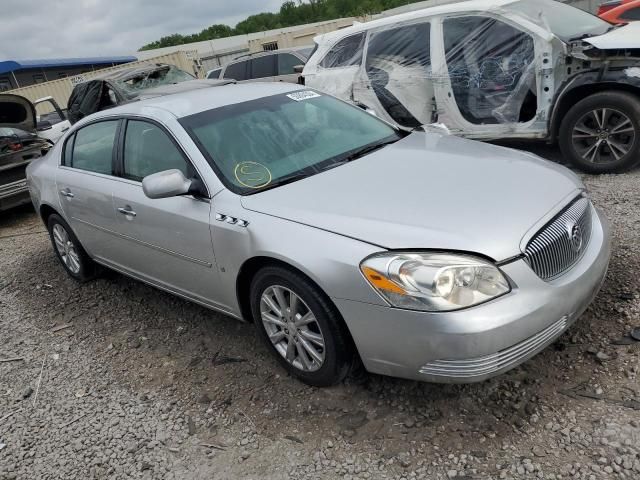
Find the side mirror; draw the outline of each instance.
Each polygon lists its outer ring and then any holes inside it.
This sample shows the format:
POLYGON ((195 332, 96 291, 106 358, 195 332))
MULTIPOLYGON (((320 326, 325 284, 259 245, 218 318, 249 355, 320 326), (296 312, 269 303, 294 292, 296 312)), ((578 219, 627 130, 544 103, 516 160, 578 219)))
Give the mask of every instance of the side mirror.
POLYGON ((297 65, 293 67, 294 73, 299 74, 303 73, 304 65, 297 65))
POLYGON ((48 130, 52 128, 50 121, 44 120, 38 122, 37 123, 36 127, 37 131, 43 131, 48 130))
POLYGON ((149 199, 156 199, 167 198, 189 194, 192 181, 186 178, 180 170, 172 169, 153 174, 143 178, 142 183, 143 192, 149 199))

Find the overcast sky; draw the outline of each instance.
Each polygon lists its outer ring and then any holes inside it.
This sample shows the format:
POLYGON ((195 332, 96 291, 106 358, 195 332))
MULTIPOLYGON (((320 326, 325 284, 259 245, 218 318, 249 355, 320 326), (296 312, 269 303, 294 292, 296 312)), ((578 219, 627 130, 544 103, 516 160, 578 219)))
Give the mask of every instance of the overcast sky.
POLYGON ((140 47, 163 36, 175 33, 187 34, 197 32, 212 24, 222 23, 234 26, 249 15, 266 11, 277 11, 283 0, 1 0, 0 39, 0 60, 90 56, 126 55, 133 54, 140 47))

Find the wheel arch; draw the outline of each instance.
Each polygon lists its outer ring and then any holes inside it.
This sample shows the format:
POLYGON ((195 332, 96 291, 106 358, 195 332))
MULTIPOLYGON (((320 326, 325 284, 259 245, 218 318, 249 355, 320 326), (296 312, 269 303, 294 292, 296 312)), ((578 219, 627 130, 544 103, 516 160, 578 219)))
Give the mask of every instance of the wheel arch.
POLYGON ((242 318, 249 322, 253 322, 250 303, 250 291, 251 283, 257 272, 266 267, 275 266, 283 268, 302 276, 321 292, 339 315, 339 311, 325 290, 308 274, 299 268, 290 263, 275 257, 265 256, 256 256, 246 260, 240 268, 236 280, 236 291, 237 299, 242 318))
POLYGON ((59 212, 49 204, 42 204, 39 209, 39 213, 41 218, 45 225, 45 227, 48 223, 48 219, 52 214, 56 214, 61 216, 59 212))
POLYGON ((562 121, 571 108, 580 101, 594 94, 605 92, 620 92, 634 94, 640 101, 640 85, 610 81, 605 81, 594 83, 585 83, 571 87, 563 91, 559 96, 551 118, 550 133, 550 139, 553 143, 557 141, 562 121))

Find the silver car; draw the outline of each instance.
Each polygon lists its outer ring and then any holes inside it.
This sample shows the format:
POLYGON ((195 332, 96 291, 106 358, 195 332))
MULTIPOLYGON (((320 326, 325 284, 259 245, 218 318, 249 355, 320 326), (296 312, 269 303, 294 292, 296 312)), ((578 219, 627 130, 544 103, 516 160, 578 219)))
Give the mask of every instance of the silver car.
POLYGON ((477 382, 509 370, 544 349, 576 321, 595 296, 606 274, 610 251, 608 223, 592 205, 580 180, 568 170, 529 154, 454 137, 441 132, 402 131, 356 107, 310 89, 286 83, 223 85, 138 101, 95 114, 77 123, 44 159, 33 162, 27 172, 32 201, 49 230, 56 255, 72 278, 86 282, 105 266, 238 319, 254 322, 260 335, 289 373, 310 384, 321 386, 338 383, 359 360, 370 372, 432 382, 477 382))

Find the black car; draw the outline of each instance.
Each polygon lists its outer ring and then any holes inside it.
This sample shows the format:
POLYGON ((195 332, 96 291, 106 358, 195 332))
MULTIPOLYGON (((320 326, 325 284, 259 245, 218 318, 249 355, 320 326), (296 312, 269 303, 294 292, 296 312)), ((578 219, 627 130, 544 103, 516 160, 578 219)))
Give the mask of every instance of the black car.
POLYGON ((0 211, 31 202, 27 186, 25 171, 28 163, 46 153, 50 145, 43 139, 38 137, 36 133, 36 115, 34 106, 30 101, 20 96, 8 94, 0 94, 0 211))
POLYGON ((69 121, 73 124, 90 114, 107 109, 126 102, 136 99, 141 93, 158 86, 174 84, 196 79, 194 76, 172 65, 162 64, 155 64, 139 67, 134 67, 111 71, 76 85, 69 98, 67 112, 69 121))

